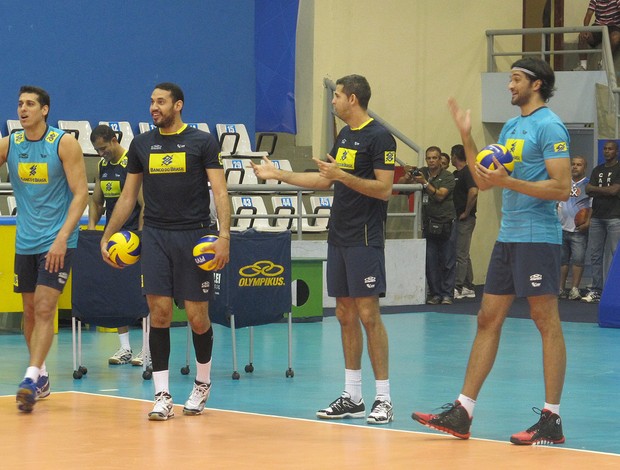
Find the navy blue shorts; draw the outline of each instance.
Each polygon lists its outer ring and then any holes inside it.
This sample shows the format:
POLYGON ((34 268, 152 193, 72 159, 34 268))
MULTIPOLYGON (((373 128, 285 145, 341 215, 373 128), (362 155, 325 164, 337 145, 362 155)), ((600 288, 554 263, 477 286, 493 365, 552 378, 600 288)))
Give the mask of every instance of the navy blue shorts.
POLYGON ((526 297, 550 294, 557 295, 559 291, 560 275, 561 245, 545 243, 510 243, 496 242, 491 257, 489 264, 484 292, 497 295, 515 295, 519 297, 526 297))
POLYGON ((207 231, 203 228, 191 230, 163 230, 145 226, 142 233, 141 267, 142 271, 142 292, 146 295, 155 295, 171 297, 178 301, 184 300, 202 302, 211 300, 213 288, 213 273, 199 268, 196 264, 193 257, 193 247, 202 236, 206 235, 207 231))
POLYGON ((384 297, 386 290, 385 255, 382 247, 364 246, 344 247, 328 244, 327 265, 326 271, 328 295, 332 297, 362 297, 375 296, 384 297))
POLYGON ((34 293, 37 285, 47 286, 62 292, 67 282, 72 264, 73 254, 75 249, 68 248, 65 254, 64 261, 64 267, 59 271, 55 273, 51 273, 45 269, 45 264, 47 252, 33 255, 26 255, 16 254, 14 260, 14 293, 34 293))

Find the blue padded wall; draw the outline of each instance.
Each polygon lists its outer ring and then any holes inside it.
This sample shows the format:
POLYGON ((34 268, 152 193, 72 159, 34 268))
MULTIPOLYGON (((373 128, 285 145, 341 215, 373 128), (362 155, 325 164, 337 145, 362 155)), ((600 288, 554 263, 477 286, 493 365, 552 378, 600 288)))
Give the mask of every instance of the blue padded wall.
POLYGON ((256 95, 254 34, 255 20, 255 4, 253 0, 222 1, 218 0, 150 0, 93 2, 78 0, 59 0, 52 2, 39 0, 28 2, 3 2, 0 41, 3 50, 0 77, 0 129, 6 134, 6 119, 16 119, 18 88, 25 83, 44 87, 51 95, 50 123, 55 125, 59 119, 74 120, 88 120, 93 127, 100 120, 128 120, 137 128, 138 121, 150 121, 149 100, 154 85, 163 81, 174 81, 184 89, 186 100, 183 116, 186 122, 206 121, 213 130, 217 122, 244 122, 252 136, 255 128, 256 95))

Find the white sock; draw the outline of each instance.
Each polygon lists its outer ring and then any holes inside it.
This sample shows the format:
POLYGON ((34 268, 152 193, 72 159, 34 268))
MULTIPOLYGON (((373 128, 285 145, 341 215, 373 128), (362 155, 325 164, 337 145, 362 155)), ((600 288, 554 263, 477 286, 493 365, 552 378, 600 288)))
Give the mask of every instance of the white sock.
POLYGON ((127 333, 119 333, 119 337, 120 343, 121 348, 131 351, 131 349, 129 337, 129 332, 125 332, 127 333))
POLYGON ((355 370, 345 369, 345 391, 350 395, 352 402, 359 403, 362 399, 362 370, 355 370))
POLYGON ((390 390, 390 386, 389 379, 384 380, 376 380, 376 399, 386 400, 391 402, 390 390))
POLYGON ((559 415, 560 405, 561 404, 550 404, 545 402, 544 407, 543 409, 548 410, 553 413, 559 415))
POLYGON ((587 69, 587 59, 583 59, 585 60, 580 60, 580 62, 581 66, 585 69, 587 69))
POLYGON ((196 362, 197 373, 196 376, 196 381, 201 383, 210 384, 211 382, 210 376, 211 368, 212 361, 202 364, 197 361, 196 362))
POLYGON ((153 379, 155 390, 156 395, 161 392, 165 392, 169 393, 169 370, 163 370, 159 371, 153 372, 153 379))
POLYGON ((29 366, 26 371, 24 378, 28 378, 32 379, 32 381, 36 383, 40 375, 40 369, 37 367, 33 366, 29 366))
POLYGON ((470 418, 474 417, 473 416, 473 412, 475 407, 476 401, 462 394, 460 394, 458 398, 458 400, 461 404, 467 411, 470 418))
POLYGON ((40 376, 48 376, 48 373, 46 369, 46 365, 44 361, 41 367, 39 372, 40 376))

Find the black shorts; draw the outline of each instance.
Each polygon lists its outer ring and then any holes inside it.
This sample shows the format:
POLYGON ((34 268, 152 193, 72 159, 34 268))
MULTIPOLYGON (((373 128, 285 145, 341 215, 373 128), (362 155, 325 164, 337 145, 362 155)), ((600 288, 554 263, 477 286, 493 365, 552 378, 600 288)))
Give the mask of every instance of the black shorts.
POLYGON ((38 285, 46 286, 62 292, 67 282, 72 264, 73 254, 76 249, 68 248, 65 254, 64 261, 64 267, 59 271, 55 273, 50 272, 45 269, 45 264, 47 252, 38 254, 30 255, 15 254, 14 263, 14 293, 33 293, 38 285))
POLYGON ((196 264, 193 257, 193 247, 200 238, 208 233, 204 228, 199 229, 175 231, 171 230, 164 230, 144 226, 142 234, 141 266, 142 270, 142 292, 146 295, 155 295, 171 297, 178 301, 186 300, 200 302, 211 300, 213 288, 213 273, 199 268, 196 264))
POLYGON ((364 246, 346 247, 328 245, 327 266, 326 270, 328 295, 332 297, 362 297, 375 296, 384 297, 386 290, 385 256, 383 247, 364 246))
POLYGON ((519 297, 526 297, 550 294, 557 295, 559 291, 561 255, 561 245, 546 243, 510 243, 496 242, 491 257, 487 273, 487 278, 484 289, 485 293, 500 295, 515 295, 519 297))

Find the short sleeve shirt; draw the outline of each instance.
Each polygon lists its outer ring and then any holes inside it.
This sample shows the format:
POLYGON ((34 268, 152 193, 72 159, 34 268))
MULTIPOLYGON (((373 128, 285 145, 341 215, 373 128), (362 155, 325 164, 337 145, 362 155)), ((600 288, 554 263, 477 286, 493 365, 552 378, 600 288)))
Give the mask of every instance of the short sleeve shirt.
MULTIPOLYGON (((499 136, 499 143, 506 146, 513 154, 515 165, 512 177, 526 181, 541 181, 550 179, 545 163, 547 159, 569 158, 569 135, 567 129, 556 114, 546 107, 541 107, 529 115, 515 117, 505 124, 499 136)), ((503 242, 522 242, 562 244, 562 230, 557 214, 557 201, 545 200, 504 188, 502 198, 502 218, 498 241, 503 242)))
POLYGON ((129 173, 143 173, 143 194, 145 205, 143 225, 168 230, 188 230, 210 226, 210 213, 209 208, 210 198, 206 169, 222 169, 217 140, 209 133, 184 125, 178 132, 171 134, 162 134, 158 128, 134 138, 127 153, 129 173))
MULTIPOLYGON (((364 195, 336 181, 334 185, 334 198, 329 225, 328 242, 338 246, 383 246, 385 238, 385 224, 387 217, 387 202, 382 200, 364 195)), ((396 157, 396 143, 394 137, 381 124, 371 119, 358 128, 344 127, 339 133, 331 153, 339 167, 346 172, 365 179, 375 179, 374 169, 393 171, 396 157)))
MULTIPOLYGON (((593 197, 592 208, 593 208, 592 217, 601 219, 620 218, 620 196, 610 196, 596 195, 593 197)), ((608 187, 614 184, 620 184, 620 162, 610 167, 606 167, 604 163, 593 169, 590 179, 590 184, 594 186, 603 187, 608 187)))

